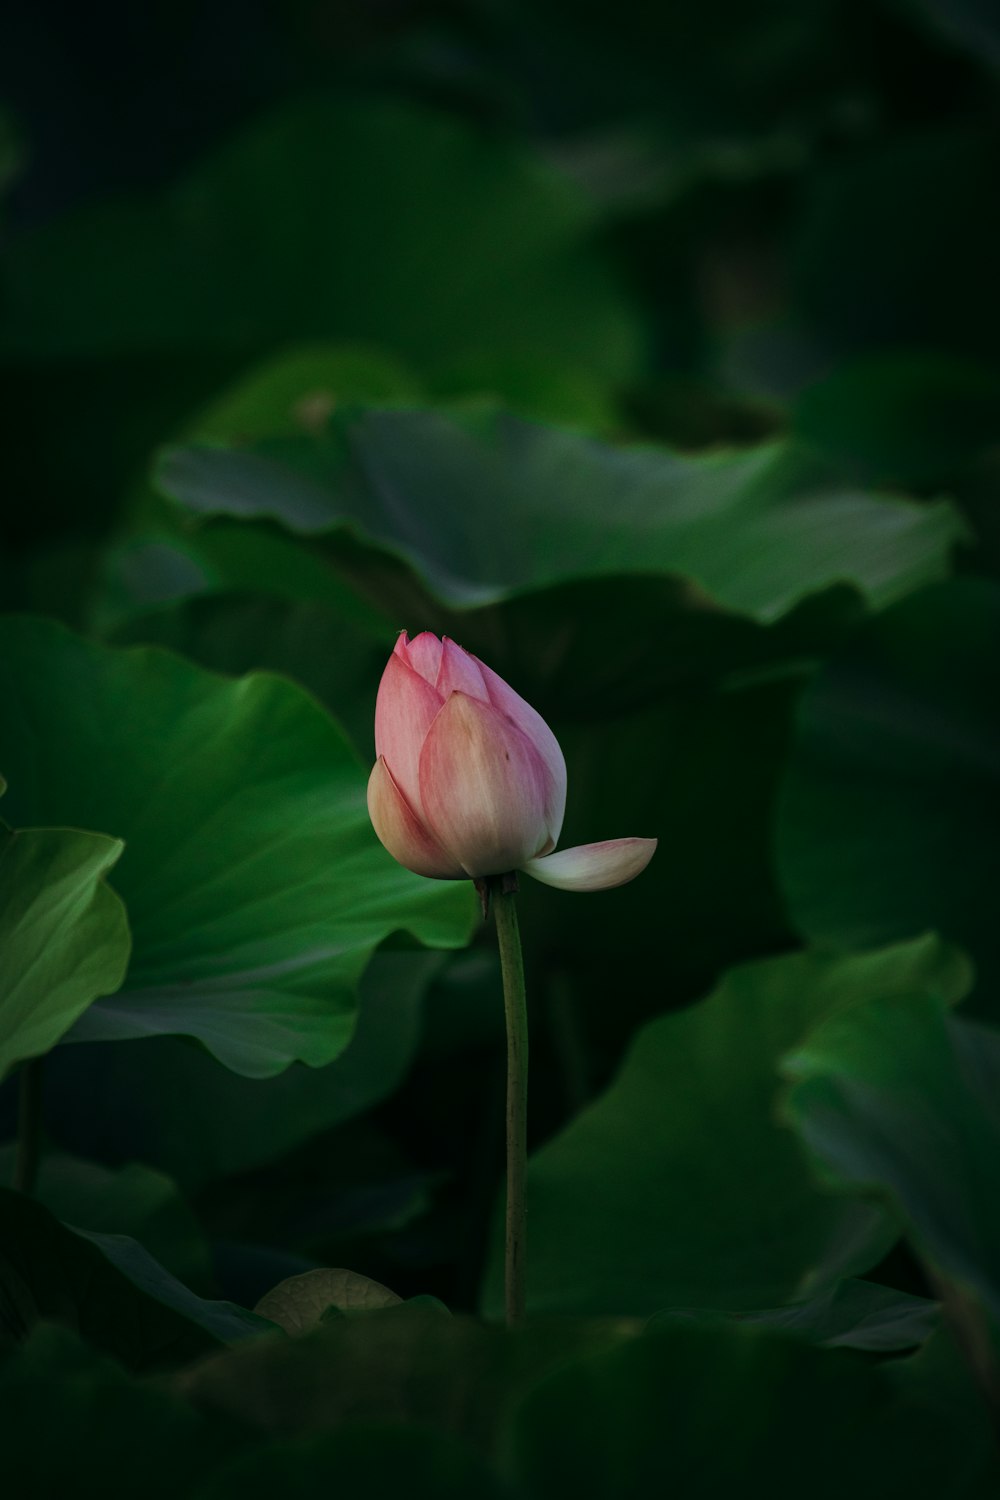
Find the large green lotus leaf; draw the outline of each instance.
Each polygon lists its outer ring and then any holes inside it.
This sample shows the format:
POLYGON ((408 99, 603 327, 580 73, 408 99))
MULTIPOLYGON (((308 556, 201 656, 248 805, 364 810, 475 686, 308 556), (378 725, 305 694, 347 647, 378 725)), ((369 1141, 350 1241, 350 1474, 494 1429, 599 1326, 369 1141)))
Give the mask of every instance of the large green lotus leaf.
POLYGON ((527 1500, 552 1500, 560 1494, 587 1500, 643 1500, 652 1495, 683 1495, 686 1500, 715 1500, 719 1496, 748 1493, 798 1500, 805 1492, 819 1500, 836 1500, 848 1493, 899 1500, 942 1494, 968 1498, 989 1492, 974 1487, 987 1471, 997 1474, 989 1453, 988 1418, 984 1409, 956 1427, 945 1400, 900 1396, 884 1366, 865 1363, 849 1352, 818 1350, 762 1329, 676 1327, 651 1329, 644 1337, 586 1356, 547 1376, 521 1398, 507 1422, 502 1466, 527 1500))
MULTIPOLYGON (((319 601, 340 620, 393 633, 389 623, 325 565, 309 567, 300 550, 282 547, 274 528, 238 528, 200 528, 198 533, 145 481, 135 487, 127 507, 127 526, 123 537, 107 551, 92 618, 102 633, 141 610, 210 590, 254 587, 292 599, 319 601)), ((422 394, 412 375, 379 350, 336 343, 294 345, 247 371, 188 419, 174 435, 174 441, 231 443, 238 447, 265 440, 322 433, 333 411, 347 403, 416 402, 422 394)), ((512 410, 534 417, 611 431, 617 419, 589 393, 593 381, 575 367, 562 376, 537 361, 477 359, 438 376, 436 398, 470 395, 506 401, 512 410)))
POLYGON ((241 451, 197 446, 168 450, 157 473, 159 486, 194 515, 276 520, 295 533, 335 544, 342 533, 359 533, 393 558, 407 560, 439 598, 454 607, 469 607, 580 578, 604 578, 633 574, 686 579, 693 588, 692 608, 710 602, 765 622, 776 620, 807 595, 844 581, 852 582, 872 604, 882 604, 947 571, 948 553, 961 528, 947 504, 924 505, 849 488, 800 450, 777 443, 737 452, 686 457, 657 447, 618 448, 574 432, 525 422, 495 409, 459 414, 371 409, 334 416, 327 436, 269 443, 241 451))
MULTIPOLYGON (((376 689, 397 634, 389 622, 379 631, 351 620, 339 606, 336 580, 329 570, 321 585, 326 597, 323 601, 268 596, 274 588, 274 573, 258 582, 268 593, 227 589, 178 600, 153 610, 134 614, 115 629, 112 638, 116 644, 148 644, 165 646, 214 671, 239 674, 254 670, 276 671, 302 684, 336 715, 364 759, 374 760, 373 724, 376 689)), ((271 560, 282 550, 278 542, 271 560)))
POLYGON ((4 288, 7 352, 41 355, 227 350, 258 354, 293 339, 363 339, 413 361, 417 369, 487 351, 545 355, 615 378, 629 375, 638 363, 639 335, 633 314, 593 245, 595 211, 579 188, 531 155, 450 118, 388 102, 295 102, 254 122, 216 149, 165 192, 102 204, 18 237, 7 248, 4 288))
POLYGON ((356 1423, 335 1432, 269 1443, 266 1448, 234 1456, 189 1492, 190 1500, 271 1500, 280 1493, 284 1500, 312 1500, 327 1493, 348 1500, 405 1495, 410 1500, 508 1500, 509 1492, 482 1457, 463 1441, 428 1428, 386 1423, 356 1423))
MULTIPOLYGON (((228 443, 240 446, 266 439, 289 438, 323 432, 332 412, 345 403, 373 404, 421 400, 421 385, 399 360, 371 346, 324 341, 289 344, 272 356, 251 366, 189 414, 174 432, 175 441, 228 443)), ((168 536, 177 530, 176 518, 169 513, 162 499, 145 479, 134 485, 125 509, 129 532, 163 528, 168 536)), ((352 602, 356 615, 362 618, 366 607, 357 598, 352 602)))
MULTIPOLYGON (((48 1148, 43 1152, 33 1193, 58 1219, 78 1230, 124 1235, 139 1241, 167 1270, 182 1281, 207 1284, 211 1278, 208 1246, 196 1217, 171 1180, 162 1173, 133 1159, 118 1169, 48 1148)), ((0 1185, 10 1186, 13 1177, 15 1147, 0 1147, 0 1185)), ((46 1064, 47 1105, 59 1085, 46 1064)), ((139 1144, 130 1139, 130 1156, 137 1154, 139 1144)), ((119 1108, 119 1122, 125 1113, 119 1108)))
MULTIPOLYGON (((631 1026, 664 1008, 639 971, 644 962, 667 963, 669 991, 680 1001, 702 995, 725 965, 779 949, 793 941, 774 878, 772 846, 773 797, 799 677, 759 682, 736 691, 705 692, 705 683, 726 667, 751 672, 776 656, 793 662, 828 631, 842 634, 852 603, 823 596, 770 629, 718 610, 690 611, 668 580, 603 580, 546 590, 438 624, 502 673, 553 725, 568 761, 569 789, 564 845, 627 833, 660 836, 672 857, 658 857, 639 883, 600 896, 600 920, 580 926, 578 899, 523 880, 524 941, 574 971, 574 995, 606 1069, 631 1026), (634 983, 621 981, 622 954, 638 955, 634 983), (607 981, 626 991, 613 1009, 603 1001, 607 981), (662 958, 662 913, 669 910, 669 940, 662 958), (596 954, 606 955, 606 972, 595 969, 596 954)), ((367 648, 367 676, 322 651, 323 606, 222 595, 182 604, 132 622, 128 635, 177 646, 209 666, 232 669, 259 663, 280 669, 309 685, 350 729, 364 759, 371 761, 374 690, 392 640, 367 648)))
POLYGON ((424 881, 395 864, 374 838, 365 807, 365 772, 338 727, 303 690, 275 676, 222 679, 160 649, 117 651, 88 643, 47 621, 15 617, 0 622, 0 679, 8 816, 21 823, 72 823, 110 828, 127 843, 115 880, 128 906, 133 936, 132 960, 122 993, 91 1007, 73 1032, 73 1040, 113 1040, 174 1033, 196 1036, 228 1066, 249 1076, 269 1076, 298 1059, 317 1066, 330 1061, 346 1047, 354 1026, 357 982, 378 943, 399 928, 432 946, 461 946, 473 925, 471 886, 424 881))
POLYGON ((133 1380, 116 1360, 88 1346, 71 1330, 44 1324, 33 1331, 20 1348, 5 1350, 0 1358, 0 1407, 3 1411, 5 1478, 12 1493, 29 1499, 72 1494, 100 1495, 103 1500, 173 1500, 191 1494, 204 1475, 246 1444, 246 1436, 212 1422, 154 1382, 133 1380))
MULTIPOLYGON (((330 703, 332 687, 341 706, 355 702, 357 680, 372 671, 372 643, 387 651, 396 635, 391 622, 319 559, 311 559, 274 527, 221 526, 200 529, 198 536, 146 480, 132 489, 124 532, 106 551, 89 618, 98 633, 127 641, 167 644, 217 670, 284 669, 289 658, 299 670, 291 673, 330 703), (336 653, 324 648, 331 638, 339 643, 336 653), (278 597, 287 607, 278 619, 278 597)), ((297 345, 249 370, 184 423, 177 436, 186 441, 228 441, 238 444, 323 429, 331 411, 344 401, 374 402, 416 396, 415 384, 397 362, 374 350, 337 344, 297 345)))
MULTIPOLYGON (((343 1053, 322 1070, 295 1063, 273 1079, 246 1078, 225 1068, 204 1048, 183 1038, 161 1037, 135 1042, 59 1048, 47 1061, 46 1126, 56 1140, 106 1161, 125 1162, 135 1156, 167 1173, 191 1193, 214 1178, 258 1169, 368 1109, 393 1092, 409 1067, 419 1038, 424 992, 443 961, 439 952, 409 951, 376 953, 359 981, 357 1027, 343 1053)), ((141 1240, 142 1232, 122 1226, 141 1240)), ((497 1009, 502 1031, 502 1000, 497 1009)))
MULTIPOLYGON (((121 899, 104 882, 123 851, 121 840, 100 834, 57 828, 30 828, 14 831, 0 824, 0 1078, 20 1061, 46 1054, 97 997, 113 994, 123 981, 129 958, 130 939, 126 911, 121 899)), ((5 755, 10 738, 5 733, 2 742, 5 755)), ((9 798, 9 810, 17 809, 17 799, 9 798)))
POLYGON ((940 1277, 980 1299, 1000 1324, 1000 1032, 949 1015, 941 1000, 925 993, 884 996, 827 1019, 784 1059, 783 1072, 794 1081, 783 1108, 823 1172, 838 1185, 889 1195, 903 1214, 916 1247, 940 1277))
POLYGON ((239 1338, 268 1324, 232 1304, 203 1301, 179 1284, 131 1239, 75 1231, 59 1223, 47 1209, 25 1195, 0 1188, 0 1340, 22 1337, 39 1321, 61 1322, 135 1371, 183 1363, 218 1346, 223 1339, 239 1338))
POLYGON ((982 999, 975 1002, 989 1012, 1000 970, 995 904, 1000 878, 1000 768, 997 757, 1000 692, 1000 587, 984 580, 960 579, 924 591, 870 622, 821 670, 804 693, 778 807, 777 850, 780 879, 793 921, 813 940, 844 949, 865 948, 934 928, 970 949, 980 971, 982 999))
MULTIPOLYGON (((804 952, 734 968, 706 1000, 643 1027, 610 1089, 530 1158, 528 1182, 530 1237, 527 1278, 529 1308, 537 1312, 644 1314, 672 1307, 747 1310, 808 1298, 844 1275, 858 1274, 875 1264, 895 1236, 895 1227, 877 1208, 819 1190, 801 1144, 775 1118, 778 1061, 821 1018, 869 996, 916 988, 958 997, 969 984, 968 967, 958 954, 929 939, 848 959, 804 952)), ((502 1306, 502 1242, 497 1233, 484 1291, 485 1310, 494 1316, 502 1306)))

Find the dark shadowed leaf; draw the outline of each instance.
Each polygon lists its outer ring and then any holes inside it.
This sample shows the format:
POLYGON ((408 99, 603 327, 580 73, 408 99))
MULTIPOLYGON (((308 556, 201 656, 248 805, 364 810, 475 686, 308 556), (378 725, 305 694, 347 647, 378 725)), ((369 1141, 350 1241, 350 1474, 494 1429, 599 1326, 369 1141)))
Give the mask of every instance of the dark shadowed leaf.
MULTIPOLYGON (((210 1274, 208 1248, 196 1217, 167 1176, 134 1160, 117 1169, 47 1149, 43 1154, 34 1191, 39 1201, 64 1223, 77 1229, 109 1234, 123 1234, 140 1242, 166 1269, 185 1282, 206 1283, 210 1274)), ((15 1147, 0 1147, 0 1183, 8 1187, 12 1181, 15 1147)), ((57 1080, 53 1079, 47 1062, 45 1080, 46 1124, 57 1080)))
POLYGON ((637 1328, 620 1320, 546 1320, 512 1332, 468 1317, 448 1317, 432 1306, 404 1305, 327 1321, 303 1338, 255 1340, 191 1368, 179 1377, 179 1389, 203 1409, 228 1413, 274 1433, 303 1433, 337 1428, 348 1422, 408 1421, 466 1437, 478 1447, 490 1448, 505 1407, 514 1393, 547 1371, 584 1353, 636 1335, 637 1328))
POLYGON ((40 1321, 60 1322, 131 1369, 138 1371, 184 1363, 216 1347, 223 1337, 238 1336, 238 1315, 242 1313, 245 1333, 253 1316, 227 1304, 202 1302, 175 1282, 185 1296, 183 1308, 175 1298, 163 1299, 158 1294, 173 1279, 132 1241, 108 1236, 105 1241, 118 1257, 114 1262, 91 1237, 60 1224, 45 1208, 23 1195, 1 1189, 0 1194, 0 1333, 6 1338, 21 1339, 40 1321), (222 1323, 209 1328, 217 1312, 222 1323))
POLYGON ((942 1001, 923 992, 879 997, 828 1019, 783 1060, 783 1071, 793 1081, 783 1109, 822 1170, 837 1185, 889 1197, 905 1219, 915 1246, 941 1277, 960 1293, 974 1293, 1000 1325, 1000 1032, 948 1014, 942 1001))
POLYGON ((57 1140, 106 1161, 122 1163, 135 1156, 169 1174, 189 1193, 215 1178, 273 1163, 298 1146, 372 1107, 397 1087, 411 1061, 419 1035, 423 994, 429 981, 441 966, 443 954, 419 950, 383 951, 376 953, 360 981, 358 1024, 344 1053, 320 1070, 296 1062, 273 1079, 245 1078, 223 1067, 205 1048, 186 1039, 165 1037, 58 1049, 47 1061, 46 1126, 57 1140))
POLYGON ((67 1329, 40 1325, 20 1349, 7 1351, 0 1361, 0 1406, 3 1410, 4 1472, 13 1493, 31 1500, 74 1493, 100 1495, 107 1500, 132 1500, 140 1493, 148 1500, 174 1500, 190 1493, 206 1472, 237 1450, 237 1432, 208 1421, 175 1396, 151 1383, 131 1380, 118 1363, 89 1347, 67 1329))
POLYGON ((235 1342, 270 1330, 274 1327, 268 1319, 230 1302, 199 1298, 167 1271, 136 1241, 125 1235, 76 1230, 77 1235, 95 1244, 108 1262, 122 1272, 134 1286, 204 1330, 219 1342, 235 1342))
POLYGON ((689 1320, 697 1323, 728 1321, 758 1325, 802 1336, 811 1343, 881 1352, 910 1349, 923 1343, 939 1323, 940 1309, 936 1302, 879 1284, 852 1278, 832 1285, 813 1299, 781 1307, 726 1314, 710 1309, 668 1309, 656 1315, 651 1324, 689 1320))
POLYGON ((813 940, 841 948, 865 948, 934 928, 970 949, 980 974, 982 998, 975 1001, 988 1015, 996 1002, 995 980, 1000 980, 996 892, 1000 885, 1000 661, 1000 587, 982 580, 960 579, 917 594, 869 623, 819 672, 802 697, 778 811, 777 844, 779 874, 793 920, 813 940))
POLYGON ((927 1422, 942 1433, 943 1440, 952 1453, 953 1470, 945 1490, 973 1500, 990 1500, 1000 1486, 1000 1457, 997 1453, 995 1423, 990 1421, 990 1407, 969 1363, 968 1352, 944 1319, 941 1326, 913 1355, 885 1363, 882 1369, 897 1394, 896 1420, 927 1422))
POLYGON ((836 583, 853 582, 872 603, 883 603, 947 570, 947 555, 961 528, 948 505, 925 506, 849 488, 801 451, 780 444, 691 458, 653 447, 620 449, 570 431, 535 425, 486 408, 464 416, 416 411, 359 410, 334 417, 327 437, 273 442, 246 452, 197 446, 168 450, 158 470, 158 485, 194 515, 278 521, 292 531, 314 539, 354 531, 415 568, 436 595, 452 606, 469 607, 571 580, 631 574, 683 578, 694 587, 693 607, 715 604, 765 622, 778 619, 803 597, 836 583))
POLYGON ((933 1399, 901 1399, 884 1368, 847 1351, 819 1350, 763 1329, 739 1327, 709 1329, 674 1326, 652 1329, 643 1337, 588 1356, 551 1375, 526 1394, 514 1411, 507 1435, 504 1467, 530 1500, 549 1500, 560 1493, 588 1500, 646 1500, 647 1496, 674 1493, 701 1500, 741 1491, 797 1500, 806 1485, 810 1495, 835 1500, 849 1492, 905 1500, 914 1495, 979 1493, 967 1487, 986 1464, 986 1415, 969 1424, 978 1443, 974 1455, 962 1444, 966 1429, 953 1427, 949 1406, 933 1399))
POLYGON ((232 1458, 192 1491, 190 1500, 271 1500, 278 1493, 286 1500, 315 1500, 319 1495, 336 1495, 339 1500, 362 1500, 405 1495, 407 1500, 507 1500, 510 1494, 482 1457, 461 1440, 426 1427, 369 1423, 355 1423, 343 1430, 292 1441, 277 1441, 258 1451, 232 1458))
MULTIPOLYGON (((764 1308, 817 1295, 833 1282, 874 1266, 896 1235, 894 1224, 876 1208, 817 1188, 807 1155, 775 1117, 778 1060, 821 1018, 872 995, 924 989, 956 999, 969 984, 968 967, 957 953, 930 939, 849 959, 802 953, 733 968, 705 1001, 649 1023, 638 1035, 610 1089, 532 1156, 528 1171, 531 1248, 527 1274, 529 1306, 540 1312, 652 1313, 665 1307, 764 1308)), ((491 1316, 502 1307, 501 1244, 497 1235, 483 1299, 491 1316)))

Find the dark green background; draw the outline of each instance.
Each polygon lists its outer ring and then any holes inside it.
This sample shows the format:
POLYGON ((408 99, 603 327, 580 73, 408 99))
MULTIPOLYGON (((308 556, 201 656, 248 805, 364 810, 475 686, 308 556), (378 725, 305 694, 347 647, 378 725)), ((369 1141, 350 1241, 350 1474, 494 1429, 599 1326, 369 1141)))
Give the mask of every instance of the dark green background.
POLYGON ((985 0, 707 0, 601 6, 557 0, 177 1, 143 6, 35 4, 5 18, 0 60, 0 605, 0 866, 0 1182, 12 1174, 20 1060, 46 1052, 38 1203, 4 1192, 0 1206, 0 1376, 6 1461, 45 1494, 82 1479, 106 1494, 379 1494, 532 1496, 763 1493, 984 1497, 996 1488, 987 1406, 998 1401, 998 999, 1000 505, 1000 14, 985 0), (408 877, 380 851, 363 812, 376 685, 397 631, 448 633, 498 671, 552 723, 570 768, 564 846, 627 834, 658 837, 656 858, 633 886, 580 897, 521 881, 532 1032, 529 1324, 515 1336, 500 1327, 498 1210, 502 1188, 503 1022, 494 941, 466 889, 408 877), (405 1301, 373 1312, 336 1305, 303 1341, 267 1329, 251 1310, 282 1279, 327 1266, 375 1279, 405 1301))

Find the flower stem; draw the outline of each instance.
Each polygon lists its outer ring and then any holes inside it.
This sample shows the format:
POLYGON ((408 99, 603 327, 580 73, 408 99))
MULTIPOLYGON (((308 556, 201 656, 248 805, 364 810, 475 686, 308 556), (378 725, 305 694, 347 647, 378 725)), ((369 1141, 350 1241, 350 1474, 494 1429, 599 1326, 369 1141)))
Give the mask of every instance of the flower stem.
POLYGON ((510 1327, 523 1323, 526 1303, 525 1286, 528 1042, 528 1021, 522 956, 515 902, 517 875, 506 875, 492 882, 495 915, 504 993, 507 1041, 506 1148, 505 1299, 506 1324, 510 1327))
POLYGON ((14 1190, 30 1195, 34 1189, 39 1163, 40 1151, 42 1086, 42 1057, 35 1057, 22 1064, 19 1081, 17 1140, 13 1180, 14 1190))

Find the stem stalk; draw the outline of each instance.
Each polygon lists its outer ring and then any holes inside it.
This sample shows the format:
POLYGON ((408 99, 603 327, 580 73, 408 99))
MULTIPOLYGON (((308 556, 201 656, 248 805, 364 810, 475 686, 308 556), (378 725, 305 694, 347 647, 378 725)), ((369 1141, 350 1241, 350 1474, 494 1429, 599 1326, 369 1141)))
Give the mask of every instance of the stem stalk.
POLYGON ((506 1144, 505 1299, 506 1322, 508 1327, 517 1326, 524 1321, 526 1301, 525 1284, 527 1136, 528 1020, 522 956, 515 902, 517 886, 516 875, 506 875, 492 882, 496 926, 500 955, 505 1007, 507 1044, 506 1144))

